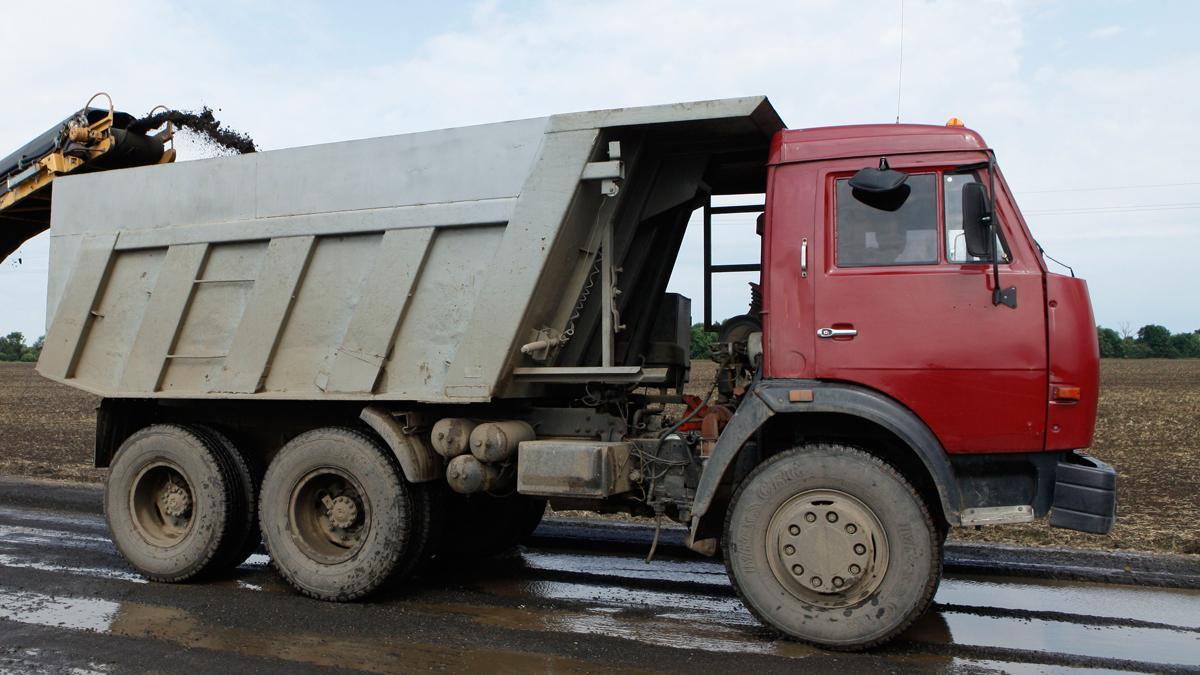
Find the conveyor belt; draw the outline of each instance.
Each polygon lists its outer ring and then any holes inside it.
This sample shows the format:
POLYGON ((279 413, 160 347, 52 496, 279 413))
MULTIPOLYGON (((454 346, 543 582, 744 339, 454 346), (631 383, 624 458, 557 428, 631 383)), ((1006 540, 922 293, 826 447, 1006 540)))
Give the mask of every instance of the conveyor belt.
POLYGON ((174 133, 171 126, 159 134, 150 135, 126 130, 136 120, 131 115, 108 108, 90 107, 90 100, 88 105, 0 160, 0 260, 4 259, 30 238, 50 227, 52 180, 61 175, 141 166, 174 161, 174 150, 164 147, 174 133))

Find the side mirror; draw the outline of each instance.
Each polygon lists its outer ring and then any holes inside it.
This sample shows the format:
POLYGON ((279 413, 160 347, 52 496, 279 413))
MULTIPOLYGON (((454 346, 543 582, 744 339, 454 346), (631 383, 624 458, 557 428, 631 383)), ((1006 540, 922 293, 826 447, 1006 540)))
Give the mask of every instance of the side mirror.
POLYGON ((962 214, 966 248, 970 256, 987 260, 992 260, 992 243, 991 210, 984 186, 980 183, 966 183, 962 189, 962 214))
POLYGON ((871 194, 890 193, 900 188, 906 182, 908 174, 890 169, 888 162, 885 157, 881 157, 877 168, 868 167, 859 171, 849 180, 849 184, 854 190, 871 194))

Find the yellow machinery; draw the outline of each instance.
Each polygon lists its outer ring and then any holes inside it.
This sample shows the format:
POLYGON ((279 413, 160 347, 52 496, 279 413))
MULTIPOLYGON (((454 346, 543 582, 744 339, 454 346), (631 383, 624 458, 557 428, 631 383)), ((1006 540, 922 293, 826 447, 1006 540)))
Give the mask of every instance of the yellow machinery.
POLYGON ((111 98, 105 93, 98 93, 80 110, 0 161, 0 261, 14 252, 23 242, 49 228, 52 184, 57 176, 171 162, 176 158, 173 143, 174 126, 168 121, 158 134, 148 135, 137 129, 136 120, 132 115, 114 110, 111 98), (108 101, 107 108, 92 107, 92 103, 102 97, 108 101))

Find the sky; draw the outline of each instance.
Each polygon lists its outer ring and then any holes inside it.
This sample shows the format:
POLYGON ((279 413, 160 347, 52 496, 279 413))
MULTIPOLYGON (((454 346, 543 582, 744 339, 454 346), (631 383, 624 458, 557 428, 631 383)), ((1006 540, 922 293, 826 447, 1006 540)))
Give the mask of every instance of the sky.
MULTIPOLYGON (((1158 322, 1176 332, 1200 329, 1195 262, 1200 245, 1200 174, 1189 173, 1200 154, 1196 120, 1200 119, 1200 48, 1191 33, 1200 21, 1200 4, 1186 1, 961 2, 914 0, 813 1, 759 0, 750 11, 736 3, 695 0, 609 0, 605 2, 324 2, 297 0, 230 3, 126 0, 118 11, 95 12, 94 2, 20 3, 7 8, 0 35, 8 56, 0 80, 0 154, 7 154, 77 109, 96 91, 110 92, 118 108, 138 115, 160 103, 183 109, 211 105, 231 127, 248 131, 264 150, 593 109, 766 94, 790 128, 896 120, 940 124, 953 116, 982 133, 993 148, 1035 236, 1050 255, 1073 267, 1089 284, 1098 323, 1120 329, 1158 322)), ((44 333, 48 238, 42 234, 0 265, 0 335, 19 330, 31 338, 44 333)), ((699 237, 689 233, 670 287, 693 298, 693 317, 700 319, 702 281, 699 237)), ((722 228, 717 262, 756 261, 758 241, 748 226, 722 228)), ((721 279, 714 294, 716 318, 744 312, 749 295, 743 278, 721 279)), ((207 156, 202 146, 180 143, 180 161, 207 156)))

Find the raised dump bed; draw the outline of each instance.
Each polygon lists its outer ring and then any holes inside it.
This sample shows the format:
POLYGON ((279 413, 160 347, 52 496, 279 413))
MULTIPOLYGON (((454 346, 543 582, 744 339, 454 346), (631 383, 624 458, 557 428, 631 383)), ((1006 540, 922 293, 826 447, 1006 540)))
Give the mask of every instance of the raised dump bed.
MULTIPOLYGON (((784 125, 764 97, 746 98, 572 114, 58 178, 53 195, 47 338, 38 369, 46 377, 109 397, 376 399, 427 402, 476 401, 535 393, 547 383, 585 380, 634 382, 648 378, 648 357, 664 348, 652 329, 663 308, 664 289, 689 215, 709 194, 765 192, 765 158, 771 136, 784 125), (620 297, 587 297, 600 275, 614 275, 620 297)), ((686 303, 675 303, 676 322, 687 322, 686 303)))

